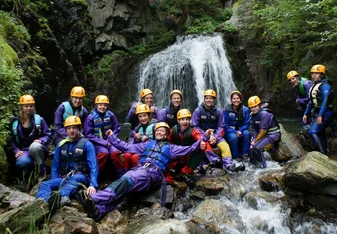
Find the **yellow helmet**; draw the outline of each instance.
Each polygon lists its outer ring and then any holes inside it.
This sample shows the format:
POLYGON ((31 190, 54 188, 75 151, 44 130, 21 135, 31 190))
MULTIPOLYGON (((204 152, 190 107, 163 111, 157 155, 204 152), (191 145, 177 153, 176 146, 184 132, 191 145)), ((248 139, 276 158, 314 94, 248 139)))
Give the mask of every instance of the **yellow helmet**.
POLYGON ((170 99, 172 95, 175 94, 179 94, 181 97, 182 99, 182 92, 180 90, 176 89, 172 91, 171 91, 170 95, 170 99))
POLYGON ((67 117, 64 123, 64 127, 72 126, 75 125, 82 125, 81 120, 78 116, 70 116, 68 117, 67 117))
POLYGON ((215 98, 216 98, 216 92, 214 90, 210 89, 206 90, 204 93, 204 97, 207 96, 211 96, 215 98))
POLYGON ((182 109, 180 110, 179 110, 177 114, 177 118, 178 120, 182 118, 191 118, 192 115, 191 114, 189 110, 187 109, 182 109))
POLYGON ((70 93, 70 96, 75 97, 85 97, 85 91, 83 87, 79 86, 74 86, 76 87, 73 87, 70 93))
POLYGON ((230 95, 231 100, 232 99, 232 95, 237 94, 242 102, 243 98, 243 97, 242 93, 236 90, 234 91, 232 91, 230 95))
POLYGON ((260 98, 257 96, 253 96, 249 98, 248 101, 248 105, 249 109, 250 107, 254 107, 260 104, 261 102, 260 98))
POLYGON ((158 128, 163 127, 167 128, 169 131, 170 129, 169 125, 165 122, 158 122, 157 124, 156 122, 155 129, 154 128, 155 132, 158 128))
POLYGON ((150 113, 151 111, 149 106, 145 104, 139 104, 138 106, 137 104, 136 111, 136 115, 142 113, 150 113))
POLYGON ((149 94, 153 94, 153 92, 149 89, 143 89, 140 93, 140 97, 141 99, 147 95, 149 94))
POLYGON ((323 65, 317 64, 319 65, 315 65, 312 67, 310 72, 315 73, 321 73, 325 74, 326 70, 324 65, 323 65))
POLYGON ((19 100, 19 104, 22 105, 31 104, 35 104, 35 102, 34 98, 30 95, 22 95, 19 100))
POLYGON ((96 96, 95 100, 95 104, 109 104, 109 98, 107 96, 103 95, 100 95, 96 96))
POLYGON ((299 76, 299 74, 294 70, 290 71, 287 75, 287 80, 289 80, 293 77, 295 76, 299 76))

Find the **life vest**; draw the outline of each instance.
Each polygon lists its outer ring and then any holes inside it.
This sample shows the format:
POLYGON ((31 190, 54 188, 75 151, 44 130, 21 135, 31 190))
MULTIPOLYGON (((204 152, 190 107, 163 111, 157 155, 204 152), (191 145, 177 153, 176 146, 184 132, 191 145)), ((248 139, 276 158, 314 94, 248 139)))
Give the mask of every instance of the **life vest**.
POLYGON ((235 112, 232 104, 230 104, 226 106, 225 111, 226 112, 228 113, 228 123, 229 127, 235 130, 239 130, 239 129, 244 123, 244 118, 245 118, 243 110, 243 105, 240 106, 237 114, 236 112, 235 112))
POLYGON ((71 116, 75 116, 74 115, 79 117, 82 118, 83 116, 83 106, 80 107, 75 109, 75 114, 74 111, 69 101, 66 101, 62 103, 65 108, 65 110, 63 115, 63 119, 64 121, 67 117, 71 116))
POLYGON ((156 165, 161 169, 165 172, 166 170, 169 165, 171 161, 170 148, 170 144, 167 142, 160 142, 160 143, 155 140, 151 140, 145 147, 142 155, 140 155, 140 159, 139 163, 146 162, 147 158, 151 158, 156 165), (160 146, 158 145, 163 144, 160 146))
POLYGON ((215 106, 213 106, 211 110, 207 110, 204 104, 203 104, 198 107, 200 111, 200 117, 199 126, 201 129, 206 131, 208 129, 217 129, 218 125, 217 107, 215 106))
POLYGON ((65 175, 71 171, 70 164, 72 161, 74 168, 74 170, 81 172, 85 174, 89 174, 90 172, 89 166, 87 161, 86 152, 84 148, 85 143, 89 140, 83 137, 79 139, 79 140, 76 144, 76 146, 72 148, 72 151, 69 151, 69 146, 70 142, 63 143, 60 147, 60 160, 61 164, 60 173, 61 175, 65 175))
POLYGON ((149 124, 145 126, 140 124, 135 128, 135 132, 137 133, 141 133, 141 136, 147 136, 151 139, 154 139, 154 130, 153 132, 154 123, 152 122, 156 122, 151 120, 149 124))
POLYGON ((297 87, 294 88, 296 89, 294 89, 297 94, 302 98, 305 98, 307 96, 304 85, 305 81, 307 81, 307 79, 302 77, 301 77, 299 81, 299 83, 297 87))
POLYGON ((178 124, 177 119, 177 113, 180 109, 180 107, 177 109, 175 109, 172 105, 171 103, 169 106, 163 107, 168 111, 166 115, 166 121, 165 121, 170 127, 171 128, 177 124, 178 124))
MULTIPOLYGON (((328 84, 331 86, 328 81, 324 80, 323 80, 320 82, 315 84, 310 88, 309 95, 310 100, 313 105, 314 108, 317 109, 321 107, 323 102, 323 97, 320 88, 322 84, 328 84)), ((328 109, 333 107, 333 99, 332 90, 331 93, 328 97, 327 104, 328 109)))
MULTIPOLYGON (((38 132, 38 135, 40 135, 42 131, 41 128, 41 116, 37 114, 34 114, 34 121, 35 125, 32 132, 34 132, 35 128, 38 132)), ((12 131, 15 137, 17 142, 19 143, 18 130, 17 131, 18 127, 19 122, 18 119, 15 119, 12 124, 12 131)))
MULTIPOLYGON (((251 125, 254 126, 255 126, 256 130, 258 130, 260 129, 261 115, 263 112, 264 111, 268 111, 266 112, 273 113, 267 108, 262 108, 256 115, 252 114, 252 118, 251 120, 253 124, 251 125)), ((274 115, 273 116, 272 122, 267 132, 268 135, 280 132, 280 127, 278 122, 274 115)))
POLYGON ((179 133, 180 129, 179 125, 175 125, 172 129, 171 138, 172 136, 172 142, 177 145, 188 146, 192 145, 195 141, 192 135, 193 127, 190 126, 190 127, 183 132, 183 135, 182 140, 179 133))
POLYGON ((104 135, 105 137, 105 133, 107 130, 112 128, 111 116, 111 112, 110 111, 106 111, 104 116, 102 119, 99 113, 98 114, 96 110, 93 110, 91 113, 92 117, 93 115, 93 120, 94 134, 100 138, 104 139, 103 138, 104 135))

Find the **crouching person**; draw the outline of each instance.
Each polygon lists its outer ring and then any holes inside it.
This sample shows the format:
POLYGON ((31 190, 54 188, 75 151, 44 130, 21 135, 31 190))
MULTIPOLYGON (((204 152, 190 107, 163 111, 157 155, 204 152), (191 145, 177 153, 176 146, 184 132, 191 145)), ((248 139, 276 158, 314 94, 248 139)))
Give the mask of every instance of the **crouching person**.
POLYGON ((154 184, 162 183, 162 206, 164 206, 166 198, 165 187, 165 178, 163 174, 172 160, 183 155, 189 155, 199 148, 200 141, 195 142, 191 147, 173 145, 167 141, 167 137, 170 131, 169 125, 163 122, 158 122, 155 127, 155 140, 151 140, 136 144, 129 144, 119 139, 110 132, 106 135, 110 135, 109 142, 121 151, 126 151, 140 154, 140 159, 139 164, 120 178, 112 183, 105 189, 96 193, 87 196, 85 192, 80 193, 80 199, 83 207, 88 216, 98 222, 105 215, 116 207, 125 195, 131 192, 138 192, 147 190, 154 184))
POLYGON ((94 194, 98 185, 97 181, 98 173, 98 168, 94 146, 91 142, 82 136, 81 131, 81 121, 79 117, 75 116, 71 116, 66 119, 64 124, 68 137, 57 144, 51 170, 51 179, 40 184, 36 196, 37 199, 43 199, 50 204, 51 213, 61 206, 71 205, 70 198, 74 195, 81 186, 89 186, 86 192, 89 194, 94 194), (59 189, 58 193, 53 193, 51 192, 59 189))

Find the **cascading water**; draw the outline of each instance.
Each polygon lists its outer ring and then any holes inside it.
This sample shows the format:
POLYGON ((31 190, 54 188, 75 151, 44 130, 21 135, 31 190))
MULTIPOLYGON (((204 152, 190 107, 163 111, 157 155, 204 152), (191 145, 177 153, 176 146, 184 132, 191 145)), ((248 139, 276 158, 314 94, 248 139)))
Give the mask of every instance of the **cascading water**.
POLYGON ((193 111, 203 100, 203 92, 207 89, 214 89, 217 93, 217 105, 223 109, 229 102, 229 94, 236 88, 232 79, 232 73, 229 62, 227 58, 222 39, 220 35, 213 36, 190 36, 178 37, 176 43, 165 50, 151 56, 141 63, 140 76, 138 86, 139 91, 144 88, 150 88, 154 93, 155 104, 160 108, 169 104, 169 93, 174 89, 180 89, 183 93, 183 106, 193 111))

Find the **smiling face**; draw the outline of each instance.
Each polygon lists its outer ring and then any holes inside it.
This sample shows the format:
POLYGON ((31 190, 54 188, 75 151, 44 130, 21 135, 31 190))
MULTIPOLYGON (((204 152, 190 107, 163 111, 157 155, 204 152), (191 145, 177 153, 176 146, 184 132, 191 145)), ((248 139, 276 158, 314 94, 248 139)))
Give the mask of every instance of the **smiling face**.
POLYGON ((164 127, 160 127, 156 129, 155 134, 155 139, 160 141, 161 140, 165 140, 167 137, 167 129, 164 127))
POLYGON ((204 103, 207 108, 209 108, 213 106, 215 101, 215 98, 211 96, 205 96, 204 99, 204 103))
POLYGON ((96 105, 97 111, 101 113, 105 113, 108 107, 108 104, 105 104, 101 103, 96 105))
POLYGON ((258 106, 251 107, 249 108, 253 114, 257 114, 261 108, 260 105, 256 105, 258 106))
POLYGON ((80 107, 83 103, 83 97, 76 97, 72 96, 71 98, 71 102, 72 104, 75 108, 80 107))
POLYGON ((78 125, 71 125, 73 126, 68 126, 66 127, 66 131, 68 135, 68 137, 72 140, 76 140, 80 135, 80 126, 78 125))
POLYGON ((190 126, 190 124, 191 118, 182 118, 178 120, 177 120, 179 124, 181 130, 183 131, 187 130, 190 126))
POLYGON ((299 77, 298 76, 294 76, 292 77, 291 77, 289 81, 292 86, 294 87, 298 85, 299 81, 299 77))
POLYGON ((142 98, 142 101, 143 103, 149 105, 147 106, 151 106, 153 103, 153 98, 152 94, 150 94, 146 95, 146 96, 142 98))
POLYGON ((148 123, 150 121, 149 114, 145 113, 140 113, 139 115, 138 113, 138 118, 140 123, 144 125, 148 123))
POLYGON ((181 96, 179 94, 175 93, 173 95, 172 93, 171 99, 172 105, 176 108, 180 106, 182 101, 181 96))
POLYGON ((238 107, 241 103, 241 100, 239 96, 240 95, 234 94, 232 96, 231 102, 234 106, 238 107))
POLYGON ((30 116, 34 114, 35 112, 35 105, 31 104, 24 104, 26 105, 22 105, 22 113, 27 116, 30 116))

